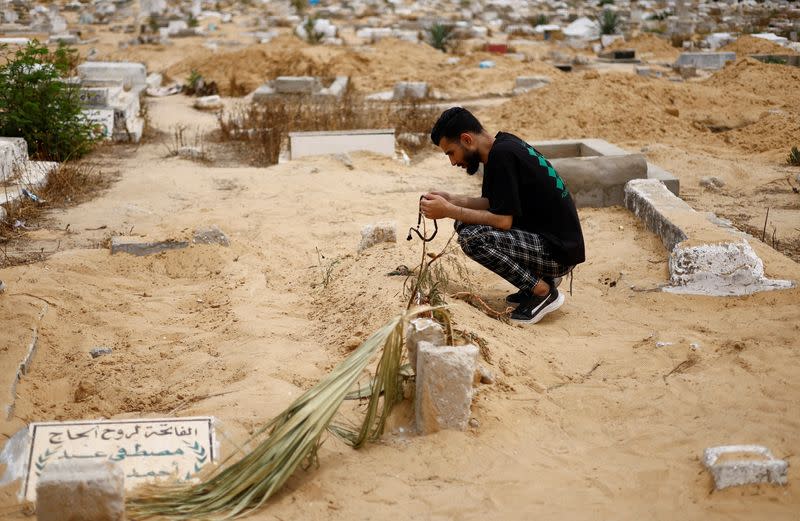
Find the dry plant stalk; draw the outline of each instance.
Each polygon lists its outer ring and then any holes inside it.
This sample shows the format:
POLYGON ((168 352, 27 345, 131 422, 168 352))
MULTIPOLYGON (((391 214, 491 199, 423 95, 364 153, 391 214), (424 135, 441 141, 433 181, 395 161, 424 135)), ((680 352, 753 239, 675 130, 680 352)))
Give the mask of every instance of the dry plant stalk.
MULTIPOLYGON (((288 146, 288 133, 295 131, 325 131, 367 129, 394 128, 397 134, 409 133, 427 136, 431 123, 438 115, 438 109, 415 101, 392 102, 372 101, 353 91, 348 91, 339 98, 316 96, 278 96, 268 101, 239 106, 229 113, 219 113, 218 118, 219 135, 223 141, 241 142, 249 152, 253 162, 260 165, 276 164, 281 151, 288 146)), ((418 147, 426 146, 427 139, 420 138, 418 147)))

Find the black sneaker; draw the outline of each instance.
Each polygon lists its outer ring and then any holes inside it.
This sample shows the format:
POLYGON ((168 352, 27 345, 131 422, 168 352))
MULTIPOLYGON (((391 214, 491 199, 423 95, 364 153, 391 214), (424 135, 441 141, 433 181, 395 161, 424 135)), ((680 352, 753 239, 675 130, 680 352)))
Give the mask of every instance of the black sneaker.
MULTIPOLYGON (((514 304, 519 304, 524 302, 532 297, 533 293, 529 290, 520 290, 515 293, 507 295, 505 299, 506 302, 514 304)), ((542 279, 549 284, 551 288, 557 288, 560 284, 562 280, 562 277, 557 277, 553 278, 549 277, 542 277, 542 279)))
POLYGON ((528 300, 533 296, 532 292, 529 290, 520 290, 515 293, 507 295, 505 299, 506 302, 514 304, 519 304, 528 300))
POLYGON ((511 313, 510 320, 517 323, 530 324, 534 324, 541 320, 545 315, 559 308, 563 304, 565 299, 563 294, 558 291, 555 287, 551 287, 550 293, 545 296, 539 296, 533 295, 530 299, 520 305, 511 313))

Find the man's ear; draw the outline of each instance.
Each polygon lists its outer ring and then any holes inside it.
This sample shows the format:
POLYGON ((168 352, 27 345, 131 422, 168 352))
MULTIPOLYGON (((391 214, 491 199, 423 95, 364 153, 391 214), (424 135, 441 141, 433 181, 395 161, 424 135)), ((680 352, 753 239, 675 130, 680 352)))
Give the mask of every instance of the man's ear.
POLYGON ((465 132, 460 135, 460 138, 461 144, 467 147, 471 146, 474 142, 474 136, 468 132, 465 132))

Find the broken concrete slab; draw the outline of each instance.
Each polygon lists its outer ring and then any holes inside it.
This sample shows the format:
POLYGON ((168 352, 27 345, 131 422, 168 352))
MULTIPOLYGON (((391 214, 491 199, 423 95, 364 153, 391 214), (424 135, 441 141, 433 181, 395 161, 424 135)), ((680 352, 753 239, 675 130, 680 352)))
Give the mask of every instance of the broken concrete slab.
POLYGON ((551 159, 551 165, 566 182, 576 204, 581 207, 603 207, 624 204, 625 188, 626 183, 633 179, 647 178, 647 163, 644 156, 640 154, 628 154, 630 155, 551 159))
POLYGON ((124 253, 140 256, 152 255, 166 251, 185 248, 189 246, 189 241, 183 241, 172 240, 149 242, 142 242, 140 238, 132 237, 117 236, 111 238, 111 254, 124 253))
POLYGON ((208 227, 196 229, 193 235, 193 242, 197 244, 216 244, 224 246, 229 246, 229 240, 227 236, 220 228, 214 225, 208 227))
POLYGON ((664 289, 669 292, 718 296, 750 294, 761 291, 790 288, 794 286, 791 281, 766 279, 763 263, 742 234, 737 234, 712 222, 708 215, 697 212, 682 200, 667 190, 663 183, 653 179, 636 179, 627 183, 625 190, 625 206, 640 218, 649 229, 658 235, 669 252, 670 286, 664 289))
POLYGON ((473 381, 476 369, 478 350, 476 345, 452 346, 439 346, 423 341, 418 343, 416 374, 415 408, 416 412, 416 427, 421 434, 428 434, 447 429, 454 430, 465 430, 468 424, 473 393, 473 381))
POLYGON ((38 521, 58 521, 78 519, 85 521, 125 521, 125 501, 124 474, 121 466, 110 461, 83 461, 74 459, 50 463, 43 471, 37 487, 36 513, 38 521))
POLYGON ((361 231, 361 241, 358 247, 358 251, 361 252, 377 244, 384 242, 396 242, 396 222, 381 222, 364 226, 361 231))
POLYGON ((419 343, 424 341, 434 345, 443 345, 445 341, 444 329, 440 323, 428 318, 418 318, 410 321, 406 329, 405 340, 409 361, 412 368, 416 369, 417 365, 417 351, 419 343))
POLYGON ((289 132, 290 144, 290 159, 295 159, 307 156, 365 151, 393 157, 395 153, 395 137, 394 129, 373 129, 368 130, 353 130, 337 131, 289 132))
POLYGON ((703 462, 705 466, 711 473, 715 482, 715 488, 719 490, 733 486, 764 483, 769 483, 779 485, 786 485, 788 481, 787 475, 788 463, 784 460, 777 460, 768 448, 758 445, 731 445, 708 448, 704 450, 703 462))

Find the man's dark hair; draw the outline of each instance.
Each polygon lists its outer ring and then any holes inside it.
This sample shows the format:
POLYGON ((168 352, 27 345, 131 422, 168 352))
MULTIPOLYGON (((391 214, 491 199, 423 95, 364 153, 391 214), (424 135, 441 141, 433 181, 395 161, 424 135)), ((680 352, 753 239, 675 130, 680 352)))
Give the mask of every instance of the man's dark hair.
POLYGON ((444 111, 435 123, 431 132, 431 139, 434 145, 438 146, 442 138, 445 137, 449 140, 457 140, 463 132, 469 132, 480 133, 483 129, 482 125, 472 113, 461 107, 453 107, 444 111))

